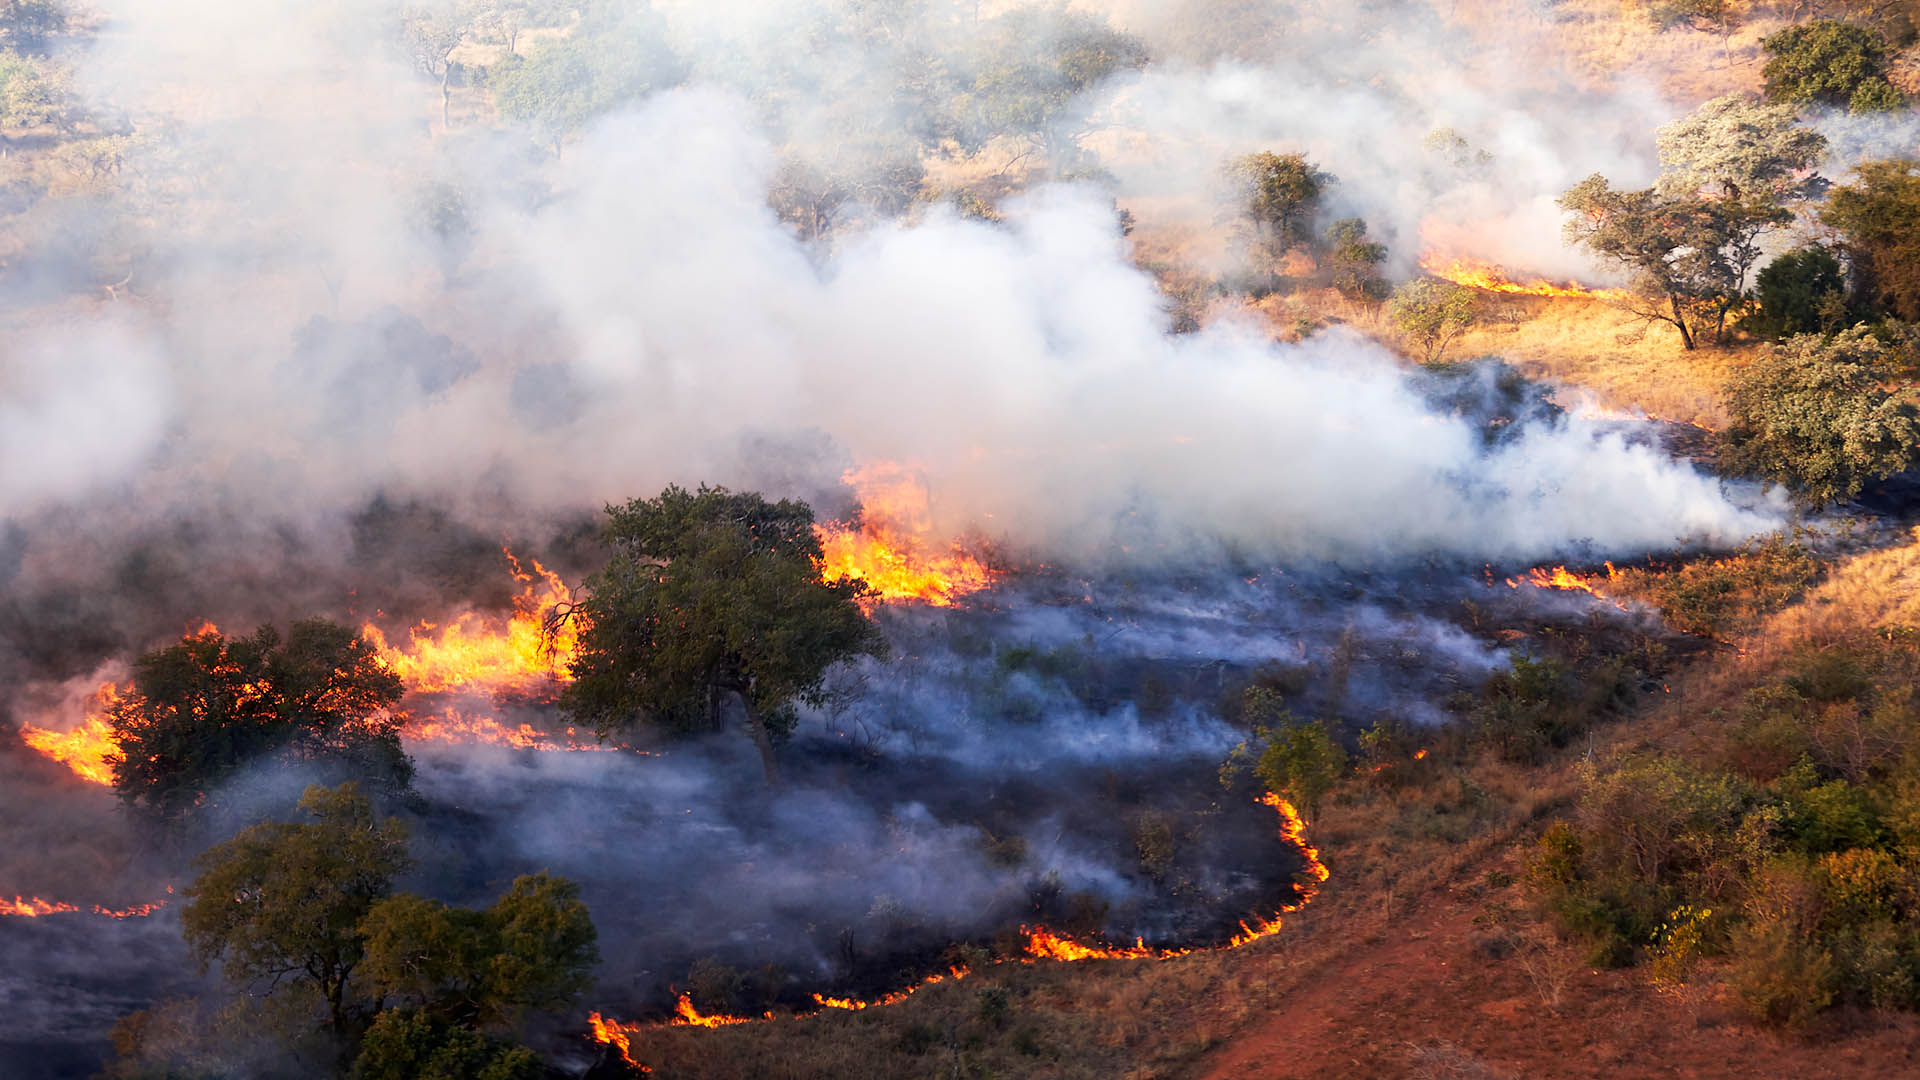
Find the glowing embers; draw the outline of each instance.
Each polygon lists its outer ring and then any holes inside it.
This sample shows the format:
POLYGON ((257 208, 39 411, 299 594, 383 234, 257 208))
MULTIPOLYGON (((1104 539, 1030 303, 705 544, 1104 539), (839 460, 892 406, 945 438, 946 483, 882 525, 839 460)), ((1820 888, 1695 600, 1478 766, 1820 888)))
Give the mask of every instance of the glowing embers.
POLYGON ((844 523, 830 522, 815 525, 824 554, 823 575, 829 580, 856 578, 867 583, 884 600, 918 600, 934 606, 950 606, 958 599, 992 585, 996 573, 957 545, 934 538, 929 492, 923 480, 898 464, 883 462, 847 471, 842 480, 856 489, 862 506, 860 527, 856 529, 844 523))
POLYGON ((164 901, 137 905, 120 909, 112 909, 96 904, 87 909, 71 903, 44 900, 38 897, 24 898, 16 895, 12 900, 0 899, 0 917, 40 917, 49 915, 73 913, 86 913, 116 919, 145 918, 166 905, 164 901))
POLYGON ((411 692, 475 691, 494 695, 549 697, 562 681, 577 648, 577 633, 571 620, 556 620, 549 634, 549 615, 571 604, 572 594, 557 576, 534 560, 528 573, 511 551, 503 550, 523 588, 513 602, 514 613, 505 621, 468 611, 445 625, 423 622, 411 629, 405 648, 390 646, 381 631, 369 622, 362 631, 411 692))
POLYGON ((113 766, 119 755, 119 745, 104 715, 120 700, 121 689, 111 682, 101 684, 90 699, 83 722, 66 732, 39 728, 29 724, 21 726, 21 737, 27 745, 48 758, 66 765, 81 778, 96 784, 109 785, 113 783, 113 766))
POLYGON ((1453 283, 1481 290, 1506 294, 1613 301, 1622 300, 1628 295, 1623 289, 1590 289, 1572 282, 1556 283, 1539 278, 1516 282, 1503 269, 1491 263, 1469 258, 1446 258, 1429 251, 1420 261, 1420 267, 1428 273, 1453 283))
POLYGON ((584 752, 609 752, 618 748, 587 741, 572 728, 566 728, 564 735, 543 732, 526 723, 511 728, 491 716, 471 716, 450 708, 438 714, 411 718, 400 732, 402 739, 410 743, 434 743, 463 745, 496 745, 530 750, 584 752))

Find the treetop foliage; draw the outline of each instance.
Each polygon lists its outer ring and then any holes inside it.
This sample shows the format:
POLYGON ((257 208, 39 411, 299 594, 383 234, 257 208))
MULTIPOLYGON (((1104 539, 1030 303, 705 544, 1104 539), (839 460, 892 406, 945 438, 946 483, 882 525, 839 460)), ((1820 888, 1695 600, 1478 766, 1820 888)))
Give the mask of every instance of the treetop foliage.
POLYGON ((1655 139, 1664 173, 1658 186, 1663 194, 1685 197, 1707 192, 1733 199, 1763 195, 1786 199, 1806 197, 1825 189, 1820 178, 1801 176, 1821 161, 1828 145, 1824 136, 1799 124, 1792 106, 1754 102, 1739 94, 1728 94, 1707 102, 1687 116, 1660 128, 1655 139))
POLYGON ((1852 23, 1823 19, 1788 27, 1766 38, 1762 44, 1769 57, 1763 70, 1768 98, 1773 101, 1846 107, 1855 112, 1883 111, 1903 106, 1906 98, 1885 78, 1885 66, 1890 50, 1883 36, 1873 29, 1852 23))
POLYGON ((1227 166, 1228 176, 1238 188, 1241 209, 1253 229, 1256 243, 1271 257, 1278 258, 1296 248, 1311 246, 1315 239, 1313 225, 1323 194, 1334 182, 1334 177, 1320 170, 1299 153, 1279 154, 1263 151, 1235 158, 1227 166))
POLYGON ((1436 363, 1443 358, 1447 347, 1456 336, 1474 323, 1478 316, 1479 296, 1475 290, 1436 278, 1422 277, 1404 283, 1395 289, 1387 305, 1388 318, 1397 330, 1421 348, 1424 363, 1436 363))
POLYGON ((309 787, 299 806, 313 822, 256 824, 204 852, 195 862, 202 874, 183 892, 188 901, 181 914, 184 938, 203 967, 218 958, 228 978, 241 983, 289 978, 309 984, 325 1000, 334 1031, 345 1032, 349 1019, 348 981, 366 954, 359 924, 376 902, 389 894, 395 877, 410 867, 405 827, 395 820, 377 821, 370 801, 350 782, 335 789, 309 787))
POLYGON ((108 719, 122 753, 114 765, 115 787, 123 799, 166 816, 180 815, 244 766, 277 753, 348 770, 395 788, 406 786, 412 771, 397 738, 399 722, 387 712, 403 695, 403 684, 357 631, 322 619, 295 622, 286 638, 268 625, 245 637, 230 639, 211 629, 142 656, 134 666, 133 689, 110 709, 108 719))
POLYGON ((858 579, 824 580, 811 508, 794 500, 770 503, 759 495, 703 486, 695 493, 672 485, 656 497, 608 507, 603 538, 614 554, 606 567, 587 581, 589 592, 573 614, 582 624, 564 707, 603 733, 641 721, 679 732, 718 729, 731 696, 740 699, 771 781, 775 776, 770 737, 792 727, 791 704, 824 702, 824 673, 834 664, 863 655, 884 656, 887 642, 857 604, 869 591, 858 579))
POLYGON ((1834 188, 1820 217, 1824 223, 1842 231, 1856 295, 1871 304, 1883 306, 1908 322, 1920 320, 1920 160, 1895 159, 1861 164, 1852 183, 1834 188))

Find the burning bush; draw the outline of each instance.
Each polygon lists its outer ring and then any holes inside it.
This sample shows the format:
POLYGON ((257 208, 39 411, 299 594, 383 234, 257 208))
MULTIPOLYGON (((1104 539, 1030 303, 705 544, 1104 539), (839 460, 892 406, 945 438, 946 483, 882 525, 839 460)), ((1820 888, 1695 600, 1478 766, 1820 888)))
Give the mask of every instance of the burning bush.
POLYGON ((387 792, 405 788, 413 770, 398 741, 398 723, 387 712, 403 694, 402 681, 383 664, 374 646, 350 629, 319 618, 296 623, 286 639, 270 626, 232 641, 211 627, 137 660, 132 690, 114 702, 107 715, 119 751, 113 765, 114 785, 125 800, 173 818, 198 805, 217 784, 264 757, 281 753, 371 781, 387 792))

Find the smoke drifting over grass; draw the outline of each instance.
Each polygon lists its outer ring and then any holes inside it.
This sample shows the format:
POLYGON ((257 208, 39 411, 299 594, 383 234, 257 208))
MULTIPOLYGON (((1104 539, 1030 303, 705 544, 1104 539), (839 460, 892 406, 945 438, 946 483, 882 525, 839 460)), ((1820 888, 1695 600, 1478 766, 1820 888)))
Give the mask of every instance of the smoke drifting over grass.
MULTIPOLYGON (((70 58, 97 114, 133 132, 110 179, 17 218, 25 249, 0 274, 0 316, 9 334, 0 413, 0 717, 51 725, 44 696, 66 681, 164 642, 203 616, 230 630, 317 613, 353 619, 499 605, 498 585, 473 572, 507 536, 566 551, 600 504, 704 480, 849 509, 848 466, 896 461, 926 481, 933 539, 982 537, 1028 574, 966 612, 882 611, 897 659, 844 672, 837 707, 807 715, 791 749, 791 793, 771 798, 742 776, 737 738, 591 755, 419 746, 423 870, 412 886, 455 901, 483 901, 514 874, 547 867, 581 881, 605 939, 602 1000, 644 1009, 699 956, 783 964, 809 984, 873 988, 905 961, 1091 896, 1107 933, 1200 942, 1271 906, 1291 867, 1266 811, 1242 800, 1174 859, 1193 888, 1174 904, 1136 863, 1128 815, 1216 802, 1218 758, 1245 734, 1222 719, 1223 702, 1268 664, 1309 673, 1296 706, 1357 726, 1388 715, 1424 722, 1509 659, 1456 617, 1480 564, 1603 558, 1733 542, 1780 524, 1784 508, 1675 460, 1619 424, 1537 415, 1494 432, 1484 411, 1444 403, 1382 347, 1344 329, 1285 345, 1249 321, 1174 336, 1154 278, 1131 263, 1114 196, 1213 209, 1223 156, 1300 146, 1342 178, 1335 201, 1374 222, 1404 267, 1428 241, 1572 275, 1550 200, 1587 171, 1650 177, 1651 132, 1671 111, 1651 93, 1448 78, 1456 31, 1418 19, 1382 37, 1364 14, 1232 59, 1179 45, 1172 26, 1139 13, 1136 30, 1172 60, 1092 89, 1073 109, 1118 126, 1088 141, 1106 175, 1034 186, 985 223, 935 203, 806 242, 767 205, 786 164, 889 155, 929 122, 927 103, 899 92, 929 32, 985 41, 991 26, 936 5, 852 46, 807 49, 809 28, 854 18, 856 4, 672 4, 633 23, 676 48, 688 82, 600 117, 555 155, 463 93, 444 128, 437 89, 391 46, 396 9, 381 0, 321 5, 105 0, 99 36, 70 58), (1447 125, 1493 156, 1490 172, 1436 158, 1421 139, 1447 125), (1376 85, 1373 70, 1427 73, 1376 85)), ((0 891, 181 881, 189 850, 128 872, 143 834, 56 767, 24 757, 0 795, 10 820, 58 791, 115 850, 98 872, 71 869, 78 841, 14 846, 0 861, 0 891)), ((158 921, 123 930, 133 959, 101 957, 102 1013, 178 987, 158 921)), ((284 813, 299 777, 250 776, 235 820, 284 813)), ((474 702, 508 721, 555 722, 547 708, 474 702)), ((71 964, 31 968, 42 984, 75 979, 71 964)))

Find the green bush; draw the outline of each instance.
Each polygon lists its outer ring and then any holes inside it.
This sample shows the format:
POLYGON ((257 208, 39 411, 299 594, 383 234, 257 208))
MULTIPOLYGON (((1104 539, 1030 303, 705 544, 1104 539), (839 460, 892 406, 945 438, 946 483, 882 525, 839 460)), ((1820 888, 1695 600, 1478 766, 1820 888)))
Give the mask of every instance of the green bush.
POLYGON ((1855 322, 1847 300, 1846 282, 1839 259, 1822 247, 1807 247, 1781 255, 1757 273, 1754 294, 1757 310, 1741 322, 1741 327, 1749 333, 1775 340, 1800 334, 1833 332, 1855 322))

